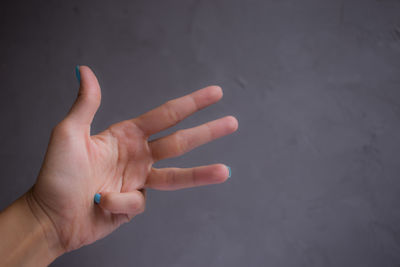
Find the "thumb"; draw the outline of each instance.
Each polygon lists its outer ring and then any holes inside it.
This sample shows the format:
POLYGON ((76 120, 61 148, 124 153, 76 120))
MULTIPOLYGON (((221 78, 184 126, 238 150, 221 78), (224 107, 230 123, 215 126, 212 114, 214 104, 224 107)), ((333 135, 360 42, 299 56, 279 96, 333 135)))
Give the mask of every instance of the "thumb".
POLYGON ((101 93, 99 84, 97 79, 94 73, 89 67, 85 66, 76 66, 76 75, 80 85, 78 96, 70 110, 67 116, 72 120, 78 122, 79 124, 90 125, 94 117, 94 116, 100 105, 101 99, 101 93))

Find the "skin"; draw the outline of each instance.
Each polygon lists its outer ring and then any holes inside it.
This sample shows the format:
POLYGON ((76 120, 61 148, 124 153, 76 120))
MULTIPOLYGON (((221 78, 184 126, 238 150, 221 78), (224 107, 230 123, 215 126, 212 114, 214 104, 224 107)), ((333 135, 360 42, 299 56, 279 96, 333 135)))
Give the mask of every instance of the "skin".
POLYGON ((177 168, 166 168, 156 169, 151 166, 159 160, 179 156, 201 145, 223 136, 233 133, 238 127, 238 122, 234 117, 228 116, 193 128, 180 130, 172 134, 149 142, 150 136, 174 125, 195 112, 219 101, 223 95, 219 86, 210 86, 170 101, 136 118, 126 120, 112 125, 104 131, 96 135, 90 136, 90 125, 101 101, 100 87, 94 74, 86 65, 79 68, 81 77, 79 94, 67 116, 53 129, 46 155, 35 185, 25 194, 0 214, 0 236, 5 237, 0 245, 0 263, 5 263, 9 266, 45 266, 64 253, 92 243, 104 237, 145 210, 145 189, 172 190, 225 182, 230 172, 224 164, 216 164, 185 169, 177 168), (95 193, 101 193, 101 201, 96 205, 93 200, 95 193))

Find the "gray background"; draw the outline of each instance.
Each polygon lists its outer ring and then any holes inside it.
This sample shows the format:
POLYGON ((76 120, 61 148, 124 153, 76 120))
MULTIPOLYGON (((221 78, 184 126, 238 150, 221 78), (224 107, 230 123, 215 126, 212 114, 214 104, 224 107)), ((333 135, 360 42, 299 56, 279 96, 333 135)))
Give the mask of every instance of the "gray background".
POLYGON ((224 184, 175 192, 149 191, 147 211, 103 240, 60 257, 51 266, 373 266, 400 266, 400 0, 346 0, 171 1, 98 1, 15 1, 11 4, 2 2, 0 9, 0 141, 0 209, 6 207, 33 184, 41 164, 51 129, 67 112, 77 93, 74 71, 75 64, 86 64, 93 68, 102 86, 103 100, 93 126, 95 134, 115 122, 135 116, 166 101, 211 84, 218 84, 224 88, 224 98, 220 103, 200 112, 168 132, 231 114, 237 117, 240 125, 237 133, 197 149, 183 157, 162 162, 156 165, 185 167, 221 162, 231 166, 232 178, 224 184))

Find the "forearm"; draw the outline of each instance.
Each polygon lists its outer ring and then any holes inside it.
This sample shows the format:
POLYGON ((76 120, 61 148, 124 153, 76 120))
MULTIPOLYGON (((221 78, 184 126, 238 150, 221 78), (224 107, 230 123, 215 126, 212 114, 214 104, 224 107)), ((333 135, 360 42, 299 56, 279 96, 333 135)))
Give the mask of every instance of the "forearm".
POLYGON ((62 249, 59 245, 54 228, 51 224, 50 220, 31 198, 29 191, 17 200, 0 214, 0 266, 47 266, 60 255, 62 254, 62 249))

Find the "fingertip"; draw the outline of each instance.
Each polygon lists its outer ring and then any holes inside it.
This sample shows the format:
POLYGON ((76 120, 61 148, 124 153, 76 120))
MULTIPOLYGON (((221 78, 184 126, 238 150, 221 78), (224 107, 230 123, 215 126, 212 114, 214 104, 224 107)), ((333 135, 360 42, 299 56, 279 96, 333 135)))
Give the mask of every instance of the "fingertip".
POLYGON ((79 91, 77 97, 68 114, 68 115, 73 121, 77 122, 82 125, 90 125, 92 121, 94 116, 100 105, 101 99, 101 92, 99 84, 95 74, 91 71, 89 67, 77 65, 75 68, 75 75, 79 82, 79 91))
POLYGON ((217 85, 212 85, 208 87, 211 88, 211 92, 210 94, 213 99, 215 99, 215 101, 219 101, 223 96, 223 91, 221 87, 217 85))
POLYGON ((228 122, 227 121, 227 126, 230 131, 231 132, 235 132, 238 128, 238 121, 235 117, 230 115, 231 116, 227 116, 226 119, 228 122))
POLYGON ((101 198, 101 194, 100 193, 96 193, 94 196, 94 201, 96 204, 100 204, 101 198))
POLYGON ((81 80, 80 70, 80 66, 78 65, 76 65, 75 70, 75 74, 78 81, 79 84, 81 80))
POLYGON ((79 78, 81 83, 83 84, 81 85, 87 89, 85 90, 90 90, 92 93, 96 93, 97 96, 101 96, 100 92, 100 88, 97 77, 96 76, 93 70, 89 67, 85 65, 79 65, 76 67, 77 75, 79 74, 79 78))
POLYGON ((105 192, 101 193, 96 193, 94 197, 94 202, 100 206, 104 209, 109 210, 110 208, 110 193, 108 192, 105 192))
POLYGON ((229 166, 225 165, 227 170, 228 170, 228 177, 226 178, 230 178, 231 176, 231 172, 232 174, 231 169, 229 166))
POLYGON ((78 67, 80 71, 85 71, 90 70, 91 71, 90 67, 89 67, 86 65, 77 65, 77 67, 78 67))
POLYGON ((230 176, 230 169, 227 165, 223 164, 216 164, 213 175, 215 184, 216 183, 222 183, 226 181, 230 176))

